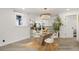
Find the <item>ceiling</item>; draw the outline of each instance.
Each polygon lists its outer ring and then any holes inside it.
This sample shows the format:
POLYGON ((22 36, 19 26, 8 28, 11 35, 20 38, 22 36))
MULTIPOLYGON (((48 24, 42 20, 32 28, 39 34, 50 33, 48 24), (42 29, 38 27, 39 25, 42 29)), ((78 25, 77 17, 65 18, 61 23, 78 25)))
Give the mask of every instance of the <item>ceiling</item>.
MULTIPOLYGON (((79 8, 47 8, 48 12, 50 12, 52 16, 58 15, 58 14, 71 11, 79 11, 79 8)), ((27 14, 34 15, 38 15, 42 14, 42 13, 44 9, 45 8, 24 8, 26 9, 18 8, 13 8, 16 10, 20 12, 25 12, 27 14)))

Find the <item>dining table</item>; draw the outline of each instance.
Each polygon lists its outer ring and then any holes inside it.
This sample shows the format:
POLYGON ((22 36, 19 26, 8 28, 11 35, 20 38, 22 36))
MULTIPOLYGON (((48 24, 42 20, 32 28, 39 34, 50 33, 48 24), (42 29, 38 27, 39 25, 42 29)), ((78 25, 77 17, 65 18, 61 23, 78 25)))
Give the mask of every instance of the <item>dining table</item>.
POLYGON ((45 39, 49 38, 54 34, 52 33, 44 33, 39 37, 42 37, 42 41, 41 45, 44 46, 45 44, 45 39))

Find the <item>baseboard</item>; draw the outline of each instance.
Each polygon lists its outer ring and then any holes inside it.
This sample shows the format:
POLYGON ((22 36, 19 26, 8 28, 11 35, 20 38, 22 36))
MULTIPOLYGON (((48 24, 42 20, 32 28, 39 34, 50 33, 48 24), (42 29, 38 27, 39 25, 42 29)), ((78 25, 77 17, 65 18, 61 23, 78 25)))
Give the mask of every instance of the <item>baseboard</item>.
POLYGON ((62 39, 66 38, 67 39, 73 39, 75 37, 59 37, 62 39))
POLYGON ((0 47, 5 46, 9 44, 11 44, 22 40, 29 39, 31 37, 26 37, 24 38, 19 39, 12 41, 8 42, 1 45, 0 46, 0 47))

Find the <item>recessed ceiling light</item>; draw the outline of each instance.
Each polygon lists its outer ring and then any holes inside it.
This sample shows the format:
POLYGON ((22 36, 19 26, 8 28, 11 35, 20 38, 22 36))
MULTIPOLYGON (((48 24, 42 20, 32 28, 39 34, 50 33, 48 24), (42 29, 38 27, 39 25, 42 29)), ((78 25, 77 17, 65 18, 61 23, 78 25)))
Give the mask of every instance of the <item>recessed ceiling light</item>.
POLYGON ((66 9, 68 11, 71 9, 66 9))
POLYGON ((26 8, 21 8, 24 10, 26 8))

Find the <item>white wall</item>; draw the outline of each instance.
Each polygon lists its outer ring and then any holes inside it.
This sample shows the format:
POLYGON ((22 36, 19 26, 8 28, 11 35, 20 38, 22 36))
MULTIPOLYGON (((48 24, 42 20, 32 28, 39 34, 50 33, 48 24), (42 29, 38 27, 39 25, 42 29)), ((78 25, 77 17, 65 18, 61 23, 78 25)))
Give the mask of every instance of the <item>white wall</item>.
POLYGON ((26 39, 30 37, 30 32, 29 21, 27 17, 28 17, 26 14, 26 21, 27 19, 26 23, 28 23, 26 25, 28 26, 21 27, 17 27, 16 25, 16 21, 15 14, 12 9, 8 9, 4 8, 6 9, 0 9, 0 46, 1 46, 14 42, 21 40, 26 39), (5 41, 3 44, 2 40, 6 40, 5 41))
POLYGON ((60 14, 61 20, 62 18, 63 26, 61 27, 60 36, 60 37, 65 38, 72 38, 73 36, 73 31, 72 27, 76 28, 77 30, 77 13, 79 12, 65 12, 67 13, 60 14), (74 18, 70 16, 72 16, 75 15, 75 17, 74 18), (70 18, 69 19, 69 17, 70 17, 70 18))
POLYGON ((79 42, 79 14, 76 15, 78 15, 77 18, 77 39, 79 42))

